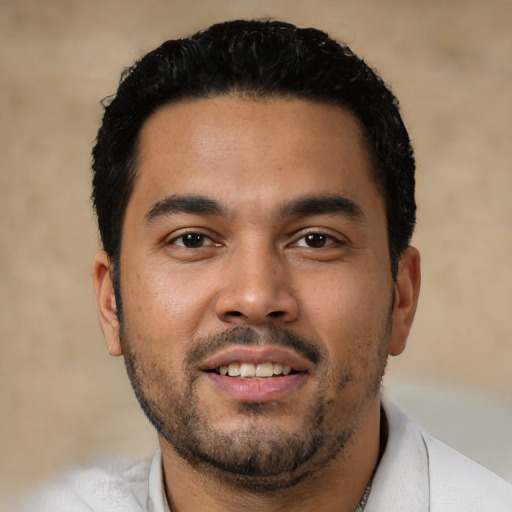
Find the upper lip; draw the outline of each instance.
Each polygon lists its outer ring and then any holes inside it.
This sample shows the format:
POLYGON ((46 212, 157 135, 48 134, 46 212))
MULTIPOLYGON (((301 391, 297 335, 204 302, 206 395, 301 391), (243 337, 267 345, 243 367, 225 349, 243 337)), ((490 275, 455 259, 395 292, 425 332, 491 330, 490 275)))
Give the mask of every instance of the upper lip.
POLYGON ((223 350, 205 360, 199 368, 203 371, 208 371, 216 369, 222 366, 226 366, 233 362, 258 364, 270 362, 289 366, 297 372, 308 371, 314 364, 307 359, 293 351, 279 347, 271 346, 234 346, 223 350))

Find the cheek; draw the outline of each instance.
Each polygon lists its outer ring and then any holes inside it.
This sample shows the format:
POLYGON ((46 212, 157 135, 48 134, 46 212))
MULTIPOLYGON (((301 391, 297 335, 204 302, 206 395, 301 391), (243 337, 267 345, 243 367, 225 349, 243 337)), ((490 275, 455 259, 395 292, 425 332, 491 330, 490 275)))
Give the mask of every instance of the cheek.
POLYGON ((178 272, 174 270, 166 269, 166 264, 159 264, 152 267, 139 266, 139 271, 122 276, 123 309, 127 320, 136 323, 140 327, 151 331, 161 329, 166 331, 170 330, 177 335, 185 333, 195 329, 199 320, 210 306, 212 293, 211 289, 203 284, 209 282, 204 276, 200 277, 199 272, 178 272))
POLYGON ((310 293, 303 294, 303 310, 308 316, 307 322, 313 327, 315 336, 325 343, 326 347, 332 355, 332 359, 340 365, 362 365, 364 360, 371 359, 378 350, 387 326, 391 297, 391 279, 386 278, 386 273, 375 266, 376 270, 351 268, 347 267, 325 276, 317 276, 308 286, 310 293))
POLYGON ((200 287, 197 279, 165 271, 160 264, 157 272, 149 268, 139 268, 137 272, 121 272, 121 288, 123 308, 124 336, 136 352, 145 369, 152 368, 155 372, 159 371, 175 375, 175 379, 180 380, 183 362, 194 338, 200 329, 200 324, 211 301, 209 291, 200 287))

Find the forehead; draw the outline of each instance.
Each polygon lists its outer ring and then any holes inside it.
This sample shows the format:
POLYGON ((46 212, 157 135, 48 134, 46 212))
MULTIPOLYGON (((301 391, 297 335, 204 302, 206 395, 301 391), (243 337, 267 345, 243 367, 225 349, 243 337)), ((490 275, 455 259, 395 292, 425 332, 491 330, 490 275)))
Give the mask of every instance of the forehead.
POLYGON ((161 107, 143 124, 138 143, 138 174, 133 195, 150 197, 155 201, 172 194, 191 194, 212 195, 226 203, 253 203, 259 200, 268 202, 259 206, 265 207, 284 199, 283 195, 301 195, 339 193, 351 196, 369 194, 381 204, 382 200, 372 179, 372 164, 358 120, 348 111, 340 107, 297 99, 247 99, 231 96, 222 96, 206 99, 183 101, 161 107))

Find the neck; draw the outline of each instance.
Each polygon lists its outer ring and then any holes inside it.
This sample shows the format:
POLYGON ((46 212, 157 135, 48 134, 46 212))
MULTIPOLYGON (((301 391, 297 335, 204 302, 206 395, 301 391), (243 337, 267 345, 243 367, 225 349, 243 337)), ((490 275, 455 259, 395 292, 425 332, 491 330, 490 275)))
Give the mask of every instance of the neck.
POLYGON ((327 465, 319 469, 315 468, 308 476, 292 487, 268 493, 249 491, 235 487, 233 483, 227 483, 217 475, 191 466, 177 455, 174 451, 164 440, 160 439, 167 498, 172 512, 196 512, 200 511, 219 512, 239 511, 243 508, 273 512, 301 512, 321 510, 328 512, 353 512, 360 500, 370 480, 379 456, 380 406, 380 401, 378 396, 366 411, 357 428, 341 453, 327 465))

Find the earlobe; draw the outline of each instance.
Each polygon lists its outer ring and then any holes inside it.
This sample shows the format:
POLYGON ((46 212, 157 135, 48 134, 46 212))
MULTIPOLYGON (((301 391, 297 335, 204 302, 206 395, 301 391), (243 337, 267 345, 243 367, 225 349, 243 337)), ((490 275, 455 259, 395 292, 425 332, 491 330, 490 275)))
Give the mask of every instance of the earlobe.
POLYGON ((111 260, 105 251, 100 251, 94 258, 92 273, 98 313, 99 322, 103 333, 106 346, 110 355, 115 356, 123 355, 119 336, 119 326, 115 296, 111 276, 111 260))
POLYGON ((417 249, 413 247, 410 247, 404 251, 400 260, 395 286, 395 290, 393 314, 393 326, 389 350, 389 354, 394 356, 399 355, 405 350, 406 343, 415 315, 419 294, 421 277, 420 262, 420 255, 417 249))

